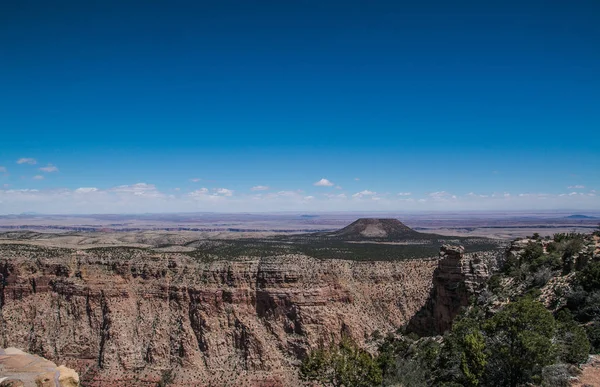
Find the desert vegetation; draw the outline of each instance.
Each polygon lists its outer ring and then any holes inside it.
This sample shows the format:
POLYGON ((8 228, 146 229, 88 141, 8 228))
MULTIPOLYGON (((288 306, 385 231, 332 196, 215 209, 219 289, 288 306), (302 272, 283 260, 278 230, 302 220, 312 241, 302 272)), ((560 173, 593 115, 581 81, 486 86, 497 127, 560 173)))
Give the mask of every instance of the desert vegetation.
MULTIPOLYGON (((349 361, 342 369, 349 374, 354 366, 360 369, 375 365, 381 371, 381 379, 371 379, 360 382, 371 386, 505 386, 515 387, 534 384, 544 386, 568 386, 572 377, 579 373, 578 365, 585 362, 590 354, 598 354, 600 350, 600 266, 597 247, 599 232, 589 235, 570 233, 555 234, 553 238, 542 238, 537 235, 515 242, 499 272, 489 278, 484 289, 454 321, 451 329, 440 336, 420 337, 403 327, 383 338, 377 331, 371 340, 378 346, 373 358, 366 356, 354 365, 349 361)), ((336 374, 326 355, 339 352, 336 346, 333 351, 320 349, 309 355, 304 361, 302 371, 303 377, 330 385, 356 385, 352 384, 335 384, 332 378, 322 376, 336 374)), ((344 342, 339 348, 353 345, 344 342)))

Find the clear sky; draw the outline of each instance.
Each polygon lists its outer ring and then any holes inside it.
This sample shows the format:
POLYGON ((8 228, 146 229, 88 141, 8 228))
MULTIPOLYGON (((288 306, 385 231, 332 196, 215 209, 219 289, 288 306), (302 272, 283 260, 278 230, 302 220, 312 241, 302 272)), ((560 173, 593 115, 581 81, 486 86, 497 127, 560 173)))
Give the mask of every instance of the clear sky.
POLYGON ((7 0, 0 2, 0 214, 30 211, 54 213, 212 211, 546 209, 600 209, 600 4, 599 0, 440 1, 227 1, 47 1, 7 0))

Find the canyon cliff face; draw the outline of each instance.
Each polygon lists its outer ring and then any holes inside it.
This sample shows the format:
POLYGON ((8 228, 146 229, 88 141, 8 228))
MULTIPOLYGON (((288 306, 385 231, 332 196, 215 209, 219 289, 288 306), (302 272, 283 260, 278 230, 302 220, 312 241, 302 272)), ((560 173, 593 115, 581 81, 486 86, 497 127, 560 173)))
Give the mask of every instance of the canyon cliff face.
POLYGON ((125 248, 79 250, 19 245, 0 245, 0 345, 17 347, 67 365, 77 370, 84 386, 155 386, 160 380, 181 386, 230 385, 298 385, 296 366, 310 348, 339 339, 344 332, 362 344, 374 331, 389 332, 407 322, 426 302, 430 293, 432 273, 437 265, 436 260, 419 260, 384 262, 360 262, 333 260, 316 260, 302 255, 257 258, 244 260, 203 262, 179 253, 157 253, 150 250, 125 248))
POLYGON ((500 251, 490 252, 484 252, 465 254, 463 246, 457 246, 443 245, 440 250, 438 266, 433 275, 433 285, 430 298, 426 304, 409 322, 408 330, 423 335, 441 334, 450 328, 454 319, 460 312, 462 308, 469 305, 471 297, 476 297, 485 286, 485 283, 505 253, 500 251))

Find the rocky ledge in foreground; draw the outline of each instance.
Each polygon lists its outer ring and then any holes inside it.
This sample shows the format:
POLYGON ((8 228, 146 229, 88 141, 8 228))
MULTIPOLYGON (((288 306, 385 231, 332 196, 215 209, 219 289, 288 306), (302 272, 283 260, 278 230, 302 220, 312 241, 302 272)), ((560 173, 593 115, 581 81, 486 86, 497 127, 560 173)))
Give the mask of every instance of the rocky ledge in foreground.
POLYGON ((77 373, 73 370, 62 365, 57 367, 55 363, 38 356, 29 354, 15 348, 8 348, 4 349, 0 348, 0 387, 75 387, 79 386, 79 378, 77 373))

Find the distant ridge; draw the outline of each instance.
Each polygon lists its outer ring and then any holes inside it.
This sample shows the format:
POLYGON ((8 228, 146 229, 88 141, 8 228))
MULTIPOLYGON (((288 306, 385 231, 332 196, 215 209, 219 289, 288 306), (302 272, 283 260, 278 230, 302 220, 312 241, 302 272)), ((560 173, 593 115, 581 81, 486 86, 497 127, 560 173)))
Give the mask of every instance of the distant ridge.
POLYGON ((338 231, 327 233, 326 236, 347 240, 395 240, 420 239, 430 234, 423 234, 416 231, 407 226, 397 219, 391 218, 361 218, 338 231))
POLYGON ((568 219, 596 219, 596 217, 588 216, 579 214, 576 214, 565 217, 568 219))

